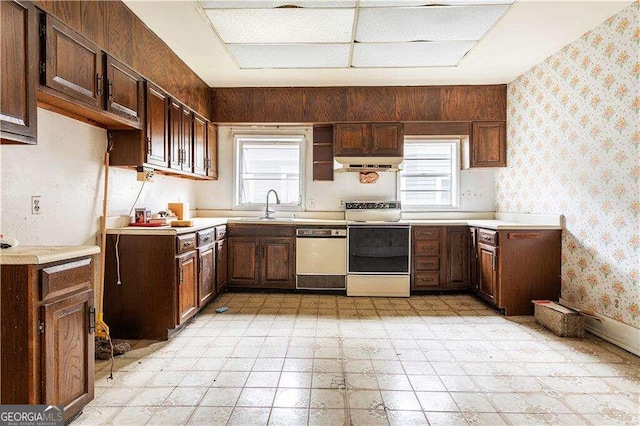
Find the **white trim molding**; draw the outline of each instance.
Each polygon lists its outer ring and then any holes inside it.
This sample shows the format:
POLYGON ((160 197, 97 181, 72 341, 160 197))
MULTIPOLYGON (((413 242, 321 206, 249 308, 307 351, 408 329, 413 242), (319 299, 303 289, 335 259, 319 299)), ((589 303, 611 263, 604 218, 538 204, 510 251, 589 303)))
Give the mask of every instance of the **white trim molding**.
MULTIPOLYGON (((599 320, 585 316, 585 329, 595 335, 640 357, 640 329, 634 327, 623 323, 612 318, 596 313, 594 314, 599 320)), ((580 305, 568 301, 560 297, 560 303, 566 306, 581 309, 580 305)))

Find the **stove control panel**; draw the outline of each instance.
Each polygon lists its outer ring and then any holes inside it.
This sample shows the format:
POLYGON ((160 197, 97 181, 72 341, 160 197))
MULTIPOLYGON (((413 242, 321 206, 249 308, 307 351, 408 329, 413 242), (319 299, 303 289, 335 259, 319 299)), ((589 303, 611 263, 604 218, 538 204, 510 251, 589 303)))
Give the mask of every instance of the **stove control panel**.
POLYGON ((380 210, 397 209, 401 209, 401 201, 386 201, 384 202, 346 202, 345 206, 346 210, 380 210))

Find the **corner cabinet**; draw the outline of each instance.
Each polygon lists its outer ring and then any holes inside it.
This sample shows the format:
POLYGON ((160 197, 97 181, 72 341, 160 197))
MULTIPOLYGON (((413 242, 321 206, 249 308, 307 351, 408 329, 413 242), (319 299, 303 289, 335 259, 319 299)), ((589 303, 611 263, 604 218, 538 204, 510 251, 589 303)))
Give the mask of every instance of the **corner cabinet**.
POLYGON ((94 341, 95 319, 93 281, 96 274, 96 264, 92 257, 82 257, 40 265, 3 265, 1 271, 1 305, 2 325, 1 336, 2 346, 1 367, 2 375, 0 404, 48 404, 64 406, 64 420, 67 424, 94 396, 94 341))
POLYGON ((9 144, 14 143, 33 144, 37 143, 37 121, 36 90, 38 78, 38 44, 37 40, 38 28, 38 16, 37 9, 28 1, 0 1, 0 50, 3 62, 3 69, 0 73, 0 142, 9 144))
POLYGON ((334 129, 334 156, 377 156, 398 157, 403 155, 403 144, 404 140, 403 127, 402 123, 337 123, 334 129))
POLYGON ((476 281, 475 291, 477 295, 488 303, 504 311, 505 315, 533 315, 532 300, 539 299, 557 300, 560 294, 561 236, 561 230, 542 230, 538 229, 518 230, 494 230, 482 228, 472 228, 472 241, 475 236, 473 250, 476 254, 476 281))
POLYGON ((218 281, 225 276, 218 268, 226 266, 224 239, 226 224, 179 235, 154 235, 152 230, 149 234, 121 235, 118 247, 120 264, 116 264, 115 247, 117 235, 108 234, 105 270, 105 301, 104 316, 113 337, 137 339, 168 339, 224 288, 224 283, 218 281), (118 283, 118 266, 120 273, 120 283, 118 283))
POLYGON ((295 227, 284 225, 257 226, 253 225, 229 225, 229 251, 228 255, 229 287, 254 288, 295 289, 295 227))

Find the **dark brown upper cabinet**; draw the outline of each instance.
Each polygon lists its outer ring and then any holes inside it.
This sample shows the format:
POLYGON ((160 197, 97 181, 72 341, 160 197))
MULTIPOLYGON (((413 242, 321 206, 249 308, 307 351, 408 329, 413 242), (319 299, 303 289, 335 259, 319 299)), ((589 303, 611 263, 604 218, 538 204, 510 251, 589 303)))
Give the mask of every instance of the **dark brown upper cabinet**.
POLYGON ((472 130, 469 143, 469 167, 506 167, 506 122, 501 121, 497 122, 474 122, 472 125, 472 130))
POLYGON ((207 175, 207 167, 208 163, 207 150, 207 123, 204 118, 194 113, 193 118, 193 173, 198 175, 205 176, 207 175))
POLYGON ((40 68, 41 84, 47 89, 51 89, 64 99, 76 102, 81 102, 92 107, 101 109, 103 104, 104 80, 103 52, 94 44, 85 39, 64 24, 48 15, 41 14, 40 27, 41 42, 43 47, 40 68))
POLYGON ((217 126, 212 123, 207 123, 207 176, 217 181, 218 175, 218 139, 217 126))
POLYGON ((146 162, 150 164, 163 167, 167 167, 169 162, 169 124, 168 111, 169 99, 167 94, 162 90, 148 81, 146 84, 146 136, 145 140, 147 148, 146 157, 146 162))
POLYGON ((106 58, 106 107, 107 111, 131 122, 133 126, 138 126, 142 123, 143 103, 144 96, 143 81, 142 77, 130 68, 122 63, 107 55, 106 58))
POLYGON ((0 75, 0 142, 5 143, 16 143, 35 144, 37 140, 37 120, 36 91, 38 76, 37 51, 38 18, 36 9, 30 2, 0 1, 0 49, 2 60, 2 71, 0 75))
POLYGON ((143 78, 127 66, 117 61, 105 53, 97 46, 51 16, 41 13, 40 18, 40 85, 37 97, 47 108, 74 118, 113 129, 140 129, 143 121, 143 78))
POLYGON ((170 100, 169 116, 170 148, 170 168, 174 170, 189 173, 193 172, 193 166, 192 162, 193 154, 193 134, 192 113, 190 109, 173 99, 170 100))
POLYGON ((334 156, 402 156, 403 152, 403 125, 400 123, 340 123, 335 125, 334 140, 334 156))

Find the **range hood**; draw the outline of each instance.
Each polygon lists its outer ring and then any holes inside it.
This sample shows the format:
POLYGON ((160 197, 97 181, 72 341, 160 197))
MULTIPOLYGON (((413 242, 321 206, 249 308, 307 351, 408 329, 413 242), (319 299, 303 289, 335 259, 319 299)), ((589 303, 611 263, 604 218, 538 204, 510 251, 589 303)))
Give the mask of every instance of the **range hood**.
POLYGON ((400 170, 398 166, 402 162, 403 158, 401 157, 335 157, 335 161, 340 164, 341 167, 335 169, 335 172, 358 172, 365 171, 388 172, 396 172, 400 170))

